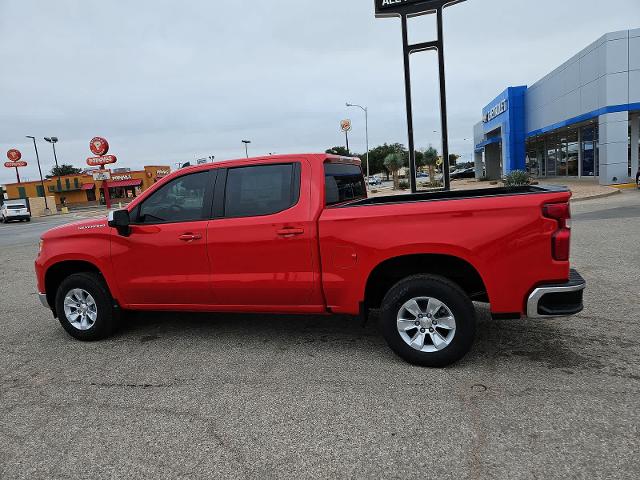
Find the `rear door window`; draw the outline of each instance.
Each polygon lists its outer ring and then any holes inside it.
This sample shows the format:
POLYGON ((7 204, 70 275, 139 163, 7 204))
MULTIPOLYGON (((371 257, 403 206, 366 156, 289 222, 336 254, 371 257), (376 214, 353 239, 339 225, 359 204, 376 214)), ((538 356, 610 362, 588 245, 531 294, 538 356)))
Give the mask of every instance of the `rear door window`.
POLYGON ((298 202, 300 189, 299 163, 264 165, 232 168, 228 169, 224 202, 224 217, 245 217, 271 215, 289 209, 298 202))
POLYGON ((366 198, 366 188, 361 166, 356 164, 330 163, 325 163, 324 167, 325 171, 325 205, 328 206, 358 199, 366 198))

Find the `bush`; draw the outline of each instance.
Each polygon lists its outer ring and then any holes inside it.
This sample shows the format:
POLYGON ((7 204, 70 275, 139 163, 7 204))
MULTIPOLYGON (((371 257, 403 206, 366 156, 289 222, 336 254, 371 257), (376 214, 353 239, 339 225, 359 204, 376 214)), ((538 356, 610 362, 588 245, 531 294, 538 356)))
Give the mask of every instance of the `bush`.
POLYGON ((402 190, 407 190, 409 187, 409 183, 406 181, 400 181, 399 184, 399 189, 402 190))
POLYGON ((513 187, 530 185, 531 181, 529 174, 525 171, 519 170, 514 170, 505 176, 504 183, 505 187, 513 187))
POLYGON ((420 187, 428 189, 433 189, 442 188, 443 186, 442 182, 438 181, 434 181, 430 182, 421 182, 419 185, 420 187))

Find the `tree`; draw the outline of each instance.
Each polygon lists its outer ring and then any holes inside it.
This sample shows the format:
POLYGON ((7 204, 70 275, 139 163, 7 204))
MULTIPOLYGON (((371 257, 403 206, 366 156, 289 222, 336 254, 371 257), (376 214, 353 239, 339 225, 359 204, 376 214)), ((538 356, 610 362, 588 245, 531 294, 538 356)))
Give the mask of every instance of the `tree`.
POLYGON ((47 176, 48 178, 69 175, 74 175, 81 174, 82 170, 78 168, 73 167, 72 165, 67 164, 63 164, 56 167, 53 167, 49 175, 47 176))
POLYGON ((352 156, 356 156, 356 155, 348 151, 347 151, 346 147, 342 146, 336 146, 326 150, 325 153, 330 154, 344 156, 350 157, 352 156))
POLYGON ((388 171, 390 171, 393 177, 393 185, 396 190, 399 188, 399 183, 398 172, 406 163, 404 154, 400 153, 393 153, 388 155, 384 160, 384 165, 388 171))
POLYGON ((455 154, 451 153, 453 154, 449 154, 449 162, 450 166, 454 166, 457 164, 457 160, 462 157, 460 156, 462 155, 455 154))
POLYGON ((428 167, 429 173, 429 178, 430 182, 435 182, 435 168, 439 157, 436 149, 431 146, 427 149, 422 151, 422 160, 424 165, 428 167))
MULTIPOLYGON (((403 145, 398 143, 390 144, 385 143, 370 150, 369 153, 369 164, 370 174, 373 175, 379 173, 385 173, 388 181, 390 172, 385 165, 385 160, 388 155, 393 154, 401 154, 408 157, 408 152, 403 145)), ((360 156, 366 169, 366 154, 362 156, 360 156)))

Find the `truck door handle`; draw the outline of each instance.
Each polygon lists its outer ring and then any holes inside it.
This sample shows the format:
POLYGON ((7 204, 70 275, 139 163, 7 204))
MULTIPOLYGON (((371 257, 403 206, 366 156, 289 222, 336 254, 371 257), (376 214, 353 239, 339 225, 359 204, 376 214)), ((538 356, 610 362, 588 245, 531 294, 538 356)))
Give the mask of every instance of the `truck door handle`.
POLYGON ((194 240, 199 240, 203 237, 200 234, 186 233, 179 236, 179 240, 187 242, 196 241, 194 240))
POLYGON ((286 228, 278 229, 276 233, 280 236, 286 237, 305 234, 304 233, 304 229, 302 228, 288 227, 286 228))

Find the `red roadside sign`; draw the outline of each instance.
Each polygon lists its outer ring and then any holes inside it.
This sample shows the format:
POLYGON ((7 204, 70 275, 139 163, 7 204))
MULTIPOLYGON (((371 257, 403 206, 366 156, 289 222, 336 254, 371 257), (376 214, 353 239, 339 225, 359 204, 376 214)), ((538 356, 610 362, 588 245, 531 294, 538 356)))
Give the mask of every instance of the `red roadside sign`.
POLYGON ((86 163, 90 166, 101 166, 116 163, 117 161, 117 157, 113 155, 103 155, 105 156, 93 157, 87 158, 86 163))
POLYGON ((26 161, 12 161, 8 162, 5 162, 4 166, 8 168, 16 168, 25 167, 28 165, 26 161))
MULTIPOLYGON (((112 164, 117 162, 117 157, 113 155, 106 155, 109 149, 109 145, 106 139, 102 137, 94 137, 90 142, 89 146, 92 153, 97 156, 88 158, 86 162, 89 166, 95 166, 102 167, 105 165, 112 164)), ((111 205, 108 182, 107 180, 103 180, 102 185, 105 203, 108 209, 110 209, 111 205)))
POLYGON ((19 150, 15 149, 10 149, 7 153, 7 158, 12 162, 17 162, 22 158, 21 153, 19 150))
POLYGON ((94 137, 90 142, 90 148, 91 152, 98 156, 102 156, 106 155, 109 149, 109 145, 106 139, 99 137, 94 137))

